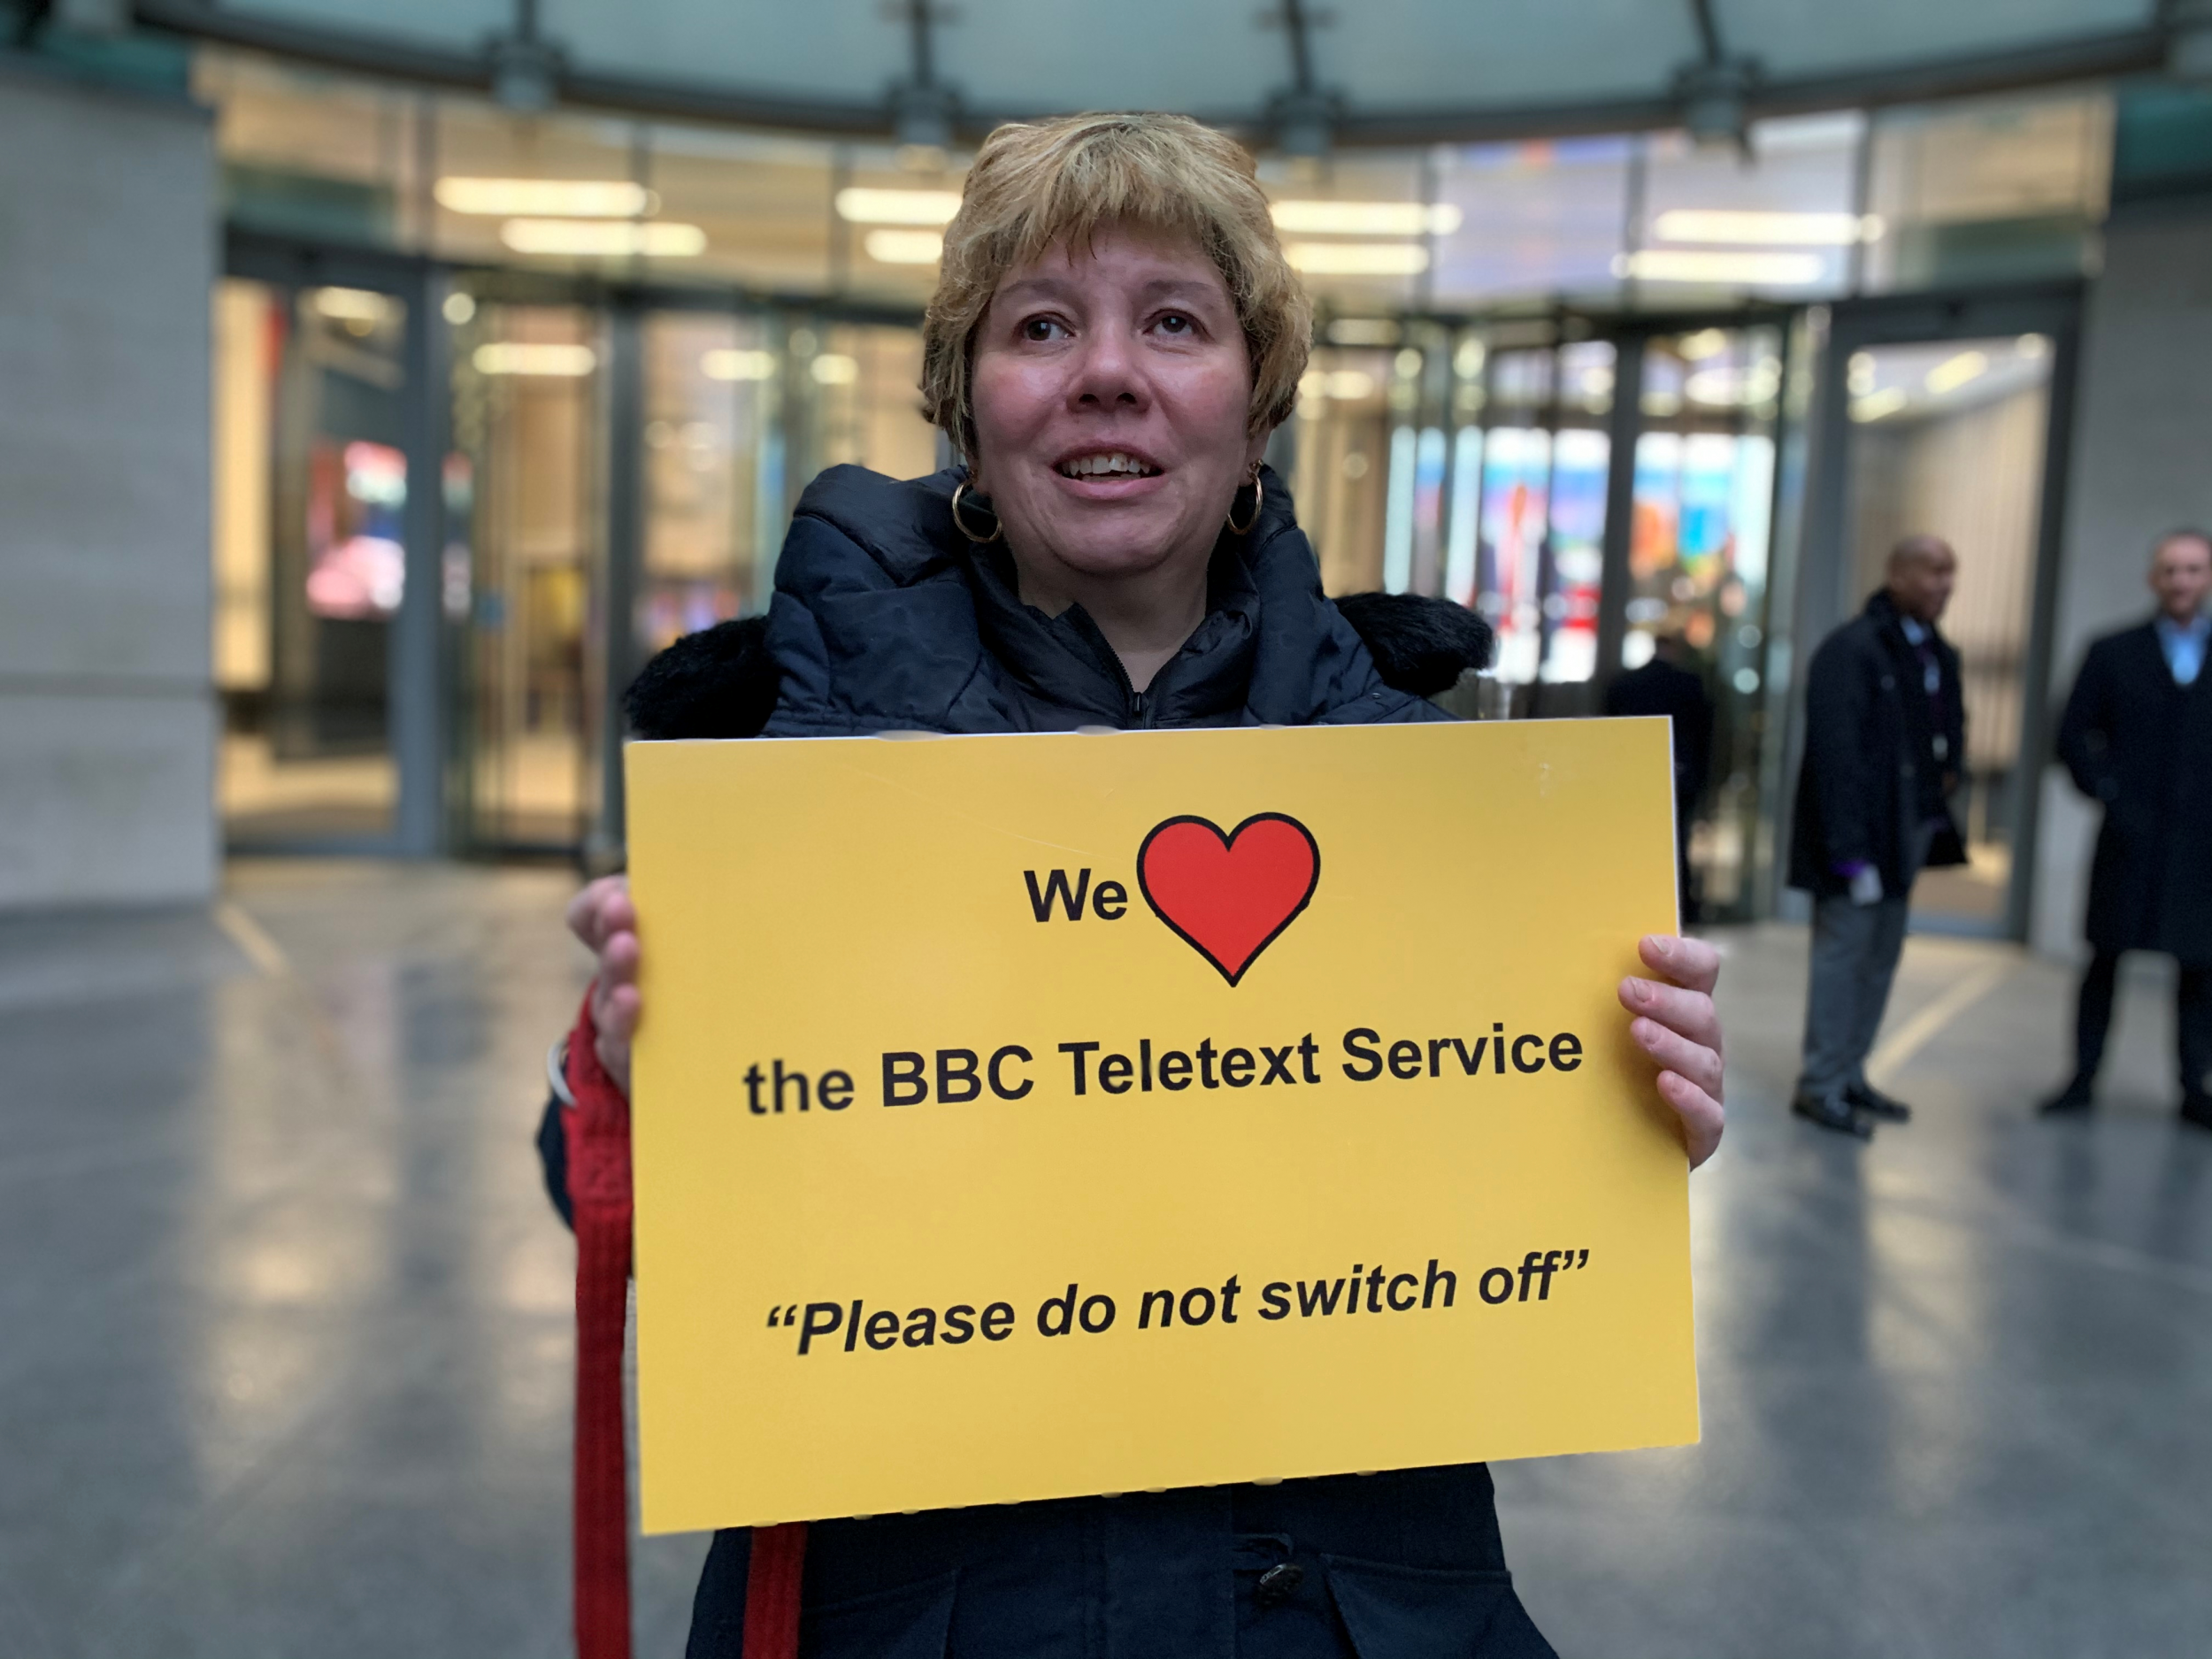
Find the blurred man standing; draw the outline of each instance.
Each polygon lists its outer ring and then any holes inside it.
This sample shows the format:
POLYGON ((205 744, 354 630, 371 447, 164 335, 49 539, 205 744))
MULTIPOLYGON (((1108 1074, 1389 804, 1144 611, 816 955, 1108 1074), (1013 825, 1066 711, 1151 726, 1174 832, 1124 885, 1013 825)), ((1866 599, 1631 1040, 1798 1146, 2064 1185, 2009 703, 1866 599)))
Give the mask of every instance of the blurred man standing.
POLYGON ((1709 777, 1715 710, 1690 649, 1678 630, 1655 636, 1653 657, 1644 664, 1615 678, 1604 691, 1603 711, 1607 716, 1664 716, 1671 719, 1677 833, 1678 913, 1686 927, 1698 920, 1698 899, 1694 892, 1688 856, 1690 832, 1697 804, 1709 777))
POLYGON ((1947 801, 1963 767, 1964 730, 1957 654, 1935 629, 1956 582, 1956 557, 1947 541, 1918 534, 1899 542, 1888 559, 1886 588, 1870 596, 1862 614, 1829 635, 1813 657, 1808 680, 1805 750, 1794 813, 1789 883, 1816 895, 1802 1071, 1791 1110, 1824 1128, 1870 1138, 1874 1119, 1905 1122, 1910 1109, 1870 1087, 1863 1067, 1880 1024, 1906 933, 1910 887, 1921 868, 1965 862, 1963 845, 1947 801))
POLYGON ((2042 1110, 2047 1113, 2087 1112, 2112 1016, 2119 958, 2128 949, 2174 956, 2179 963, 2177 1020, 2184 1122, 2212 1131, 2212 1096, 2207 1095, 2207 1071, 2212 1071, 2212 685, 2205 669, 2212 619, 2204 611, 2212 586, 2212 538, 2194 529, 2170 532, 2155 545, 2149 580, 2160 608, 2152 620, 2093 642, 2062 717, 2057 748, 2078 787, 2104 806, 2104 821, 2094 853, 2085 933, 2094 955, 2079 989, 2075 1076, 2042 1110))

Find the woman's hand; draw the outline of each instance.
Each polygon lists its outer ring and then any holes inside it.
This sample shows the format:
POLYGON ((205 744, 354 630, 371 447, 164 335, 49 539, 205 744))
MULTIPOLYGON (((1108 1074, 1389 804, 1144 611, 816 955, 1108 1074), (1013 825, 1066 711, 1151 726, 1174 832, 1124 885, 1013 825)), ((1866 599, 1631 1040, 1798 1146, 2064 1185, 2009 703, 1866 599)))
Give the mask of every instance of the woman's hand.
POLYGON ((637 980, 639 956, 636 913, 629 894, 626 874, 616 874, 596 879, 580 891, 568 906, 565 918, 571 930, 596 957, 597 970, 590 992, 590 1009, 596 1033, 595 1050, 602 1065, 626 1094, 629 1092, 631 1046, 639 1021, 641 1005, 637 980))
POLYGON ((1640 956, 1655 978, 1625 977, 1618 989, 1619 1001, 1633 1016, 1631 1037, 1661 1067, 1656 1082, 1662 1098, 1680 1118, 1692 1169, 1702 1164, 1717 1148, 1723 1135, 1723 1038, 1712 995, 1720 967, 1719 953, 1707 942, 1685 937, 1652 935, 1640 941, 1640 956))

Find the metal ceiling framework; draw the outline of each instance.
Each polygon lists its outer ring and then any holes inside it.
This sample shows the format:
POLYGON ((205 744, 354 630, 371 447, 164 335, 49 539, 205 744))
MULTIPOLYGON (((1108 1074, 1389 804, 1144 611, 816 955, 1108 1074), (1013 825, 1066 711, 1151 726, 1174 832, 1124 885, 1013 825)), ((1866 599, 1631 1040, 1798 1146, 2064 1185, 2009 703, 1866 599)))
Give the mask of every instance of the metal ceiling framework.
MULTIPOLYGON (((2195 79, 2212 76, 2212 0, 2147 0, 2103 10, 2139 13, 2123 26, 2032 39, 2002 27, 2005 0, 1949 0, 1978 7, 1992 19, 1980 49, 1769 73, 1755 55, 1731 51, 1721 0, 1680 0, 1695 55, 1656 72, 1647 88, 1525 102, 1474 99, 1463 105, 1389 103, 1351 96, 1329 81, 1321 32, 1340 20, 1311 0, 1279 0, 1252 20, 1256 42, 1277 34, 1286 77, 1270 96, 1245 107, 1190 108, 1189 114, 1292 156, 1319 156, 1333 148, 1490 142, 1682 127, 1703 142, 1740 141, 1748 123, 1765 117, 1920 102, 2162 70, 2195 79)), ((903 32, 905 73, 876 96, 779 91, 772 48, 750 42, 766 80, 741 84, 636 73, 593 65, 545 30, 539 0, 512 0, 508 23, 472 50, 376 27, 373 7, 334 3, 240 6, 222 0, 134 0, 132 13, 143 27, 369 75, 487 93, 518 111, 566 105, 641 116, 741 125, 808 134, 940 146, 975 141, 1001 122, 1065 111, 1024 102, 1010 88, 987 84, 987 65, 963 60, 957 82, 942 75, 940 33, 960 15, 951 0, 879 0, 872 26, 903 32)), ((1573 0, 1557 0, 1562 52, 1572 52, 1573 0)), ((1773 0, 1725 0, 1733 15, 1782 7, 1773 0)), ((1144 105, 1146 88, 1132 85, 1110 107, 1144 105)), ((1184 6, 1243 5, 1250 0, 1182 0, 1184 6)), ((1101 19, 1126 18, 1130 0, 1118 0, 1101 19)))

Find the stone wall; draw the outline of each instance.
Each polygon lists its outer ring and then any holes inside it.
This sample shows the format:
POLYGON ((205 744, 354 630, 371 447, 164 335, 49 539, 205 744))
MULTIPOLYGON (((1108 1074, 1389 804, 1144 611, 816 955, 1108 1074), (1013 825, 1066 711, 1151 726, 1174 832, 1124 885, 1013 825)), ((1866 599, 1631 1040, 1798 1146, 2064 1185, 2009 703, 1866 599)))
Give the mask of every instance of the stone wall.
POLYGON ((180 100, 102 89, 25 68, 0 67, 0 908, 200 900, 214 889, 219 853, 211 789, 217 716, 210 671, 210 297, 219 252, 212 139, 205 112, 180 100))

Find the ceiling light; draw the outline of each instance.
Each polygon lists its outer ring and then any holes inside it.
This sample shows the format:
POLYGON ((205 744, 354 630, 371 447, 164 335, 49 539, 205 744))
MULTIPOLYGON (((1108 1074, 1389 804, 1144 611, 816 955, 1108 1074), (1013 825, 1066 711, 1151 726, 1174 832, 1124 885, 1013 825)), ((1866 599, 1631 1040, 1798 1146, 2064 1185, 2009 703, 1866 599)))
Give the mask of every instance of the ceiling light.
POLYGON ((1901 388, 1890 387, 1855 399, 1850 409, 1852 418, 1856 421, 1866 422, 1879 420, 1904 408, 1909 401, 1908 394, 1901 388))
POLYGON ((943 250, 943 237, 935 231, 881 229, 869 232, 862 242, 867 257, 881 264, 921 265, 937 264, 943 250))
POLYGON ((1375 392, 1376 383, 1371 376, 1361 371, 1346 369, 1329 372, 1325 377, 1325 387, 1328 396, 1336 401, 1356 402, 1371 397, 1375 392))
POLYGON ((949 223, 960 207, 963 196, 956 191, 910 188, 880 188, 853 187, 840 189, 833 199, 837 213, 847 221, 864 224, 939 227, 949 223))
POLYGON ((2049 342, 2047 337, 2039 334, 2028 334, 2019 337, 2016 343, 2016 352, 2021 358, 2033 360, 2042 358, 2047 352, 2049 342))
POLYGON ((848 355, 826 353, 813 358, 809 371, 816 383, 826 386, 841 386, 852 384, 858 378, 859 365, 855 358, 848 355))
POLYGON ((1949 357, 1928 372, 1924 382, 1928 391, 1939 396, 1955 390, 1984 374, 1989 367, 1988 357, 1980 350, 1969 350, 1949 357))
POLYGON ((316 291, 313 308, 319 315, 334 320, 374 324, 382 321, 389 303, 385 296, 373 291, 345 288, 324 288, 316 291))
POLYGON ((1346 318, 1333 320, 1328 326, 1326 332, 1330 343, 1347 346, 1396 346, 1401 336, 1397 322, 1385 319, 1346 318))
POLYGON ((596 365, 596 355, 590 347, 580 344, 538 342, 493 342, 477 347, 470 360, 478 373, 488 375, 516 375, 574 378, 590 374, 596 365))
POLYGON ((1271 211, 1278 230, 1294 234, 1411 236, 1427 234, 1448 235, 1458 230, 1464 218, 1461 209, 1452 204, 1428 205, 1411 202, 1291 200, 1272 204, 1271 211))
POLYGON ((700 360, 701 370, 709 379, 723 381, 760 381, 772 379, 778 370, 777 354, 764 349, 725 348, 707 350, 700 360))
POLYGON ((699 226, 675 222, 608 219, 516 219, 503 224, 499 234, 505 245, 518 253, 590 257, 634 255, 675 257, 695 257, 704 250, 707 236, 699 226))
POLYGON ((448 177, 438 180, 433 192, 439 204, 452 211, 471 215, 603 218, 627 218, 651 213, 658 205, 656 195, 641 185, 623 180, 588 180, 469 177, 448 177))
POLYGON ((1653 227, 1658 240, 1676 242, 1840 246, 1861 241, 1874 241, 1883 234, 1884 226, 1878 216, 1845 213, 1678 209, 1659 212, 1653 227))
POLYGON ((1615 257, 1613 265, 1614 275, 1648 280, 1724 285, 1800 286, 1819 282, 1826 272, 1826 262, 1820 255, 1745 252, 1698 252, 1648 250, 1615 257))
POLYGON ((1707 328, 1682 337, 1678 343, 1679 353, 1686 360, 1699 361, 1724 351, 1728 344, 1728 334, 1717 328, 1707 328))
POLYGON ((1427 248, 1415 242, 1317 243, 1291 243, 1285 248, 1285 255, 1293 268, 1312 274, 1357 275, 1414 275, 1427 270, 1430 261, 1427 248))

